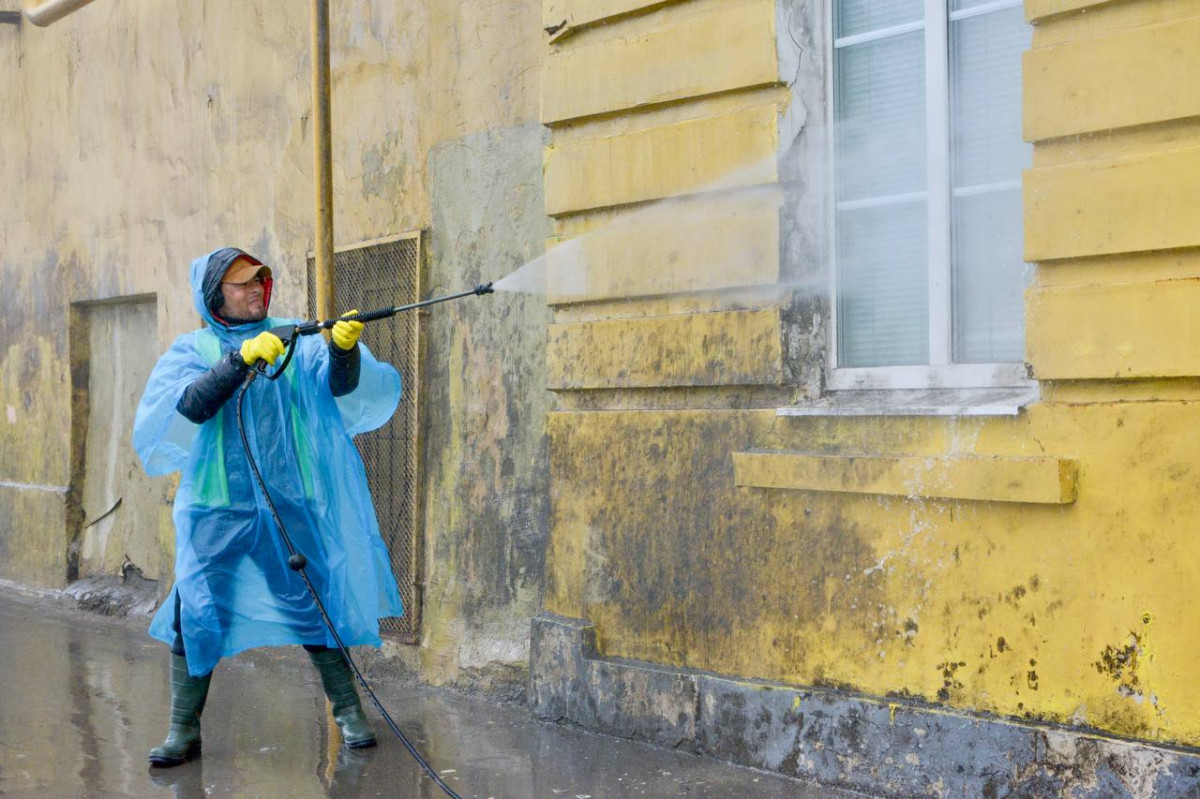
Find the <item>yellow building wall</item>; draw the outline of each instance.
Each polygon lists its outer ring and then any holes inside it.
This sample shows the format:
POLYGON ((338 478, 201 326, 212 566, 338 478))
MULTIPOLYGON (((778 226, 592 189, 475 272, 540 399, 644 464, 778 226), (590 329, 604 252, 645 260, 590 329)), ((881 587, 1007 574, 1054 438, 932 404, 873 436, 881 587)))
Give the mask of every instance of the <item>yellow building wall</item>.
MULTIPOLYGON (((1200 7, 1189 0, 1102 2, 1028 0, 1025 13, 1036 31, 1024 63, 1025 133, 1035 145, 1034 166, 1025 174, 1026 254, 1038 266, 1026 300, 1027 358, 1042 398, 1015 417, 784 417, 746 386, 788 382, 789 338, 797 335, 786 299, 746 288, 772 282, 760 259, 742 284, 668 288, 670 252, 689 253, 704 274, 704 254, 683 244, 647 247, 648 260, 605 241, 607 226, 649 227, 656 242, 683 242, 688 210, 639 218, 643 202, 707 191, 721 171, 735 175, 721 190, 782 181, 778 164, 761 156, 783 151, 798 114, 814 126, 827 109, 796 106, 780 56, 773 85, 762 84, 763 54, 777 49, 777 33, 745 23, 745 35, 721 39, 726 4, 697 0, 669 5, 547 0, 545 20, 580 21, 552 40, 548 70, 584 58, 606 65, 605 79, 586 100, 566 96, 571 87, 546 80, 542 114, 553 134, 546 156, 547 211, 556 218, 556 242, 584 242, 566 263, 602 276, 585 293, 557 301, 548 355, 559 411, 550 415, 552 514, 546 609, 593 622, 603 654, 801 685, 822 685, 1165 741, 1200 745, 1200 691, 1190 669, 1200 658, 1190 590, 1200 576, 1195 460, 1200 442, 1200 389, 1194 288, 1200 275, 1200 107, 1196 53, 1200 7), (708 75, 705 54, 663 47, 658 54, 695 65, 685 86, 646 68, 640 43, 684 38, 707 45, 714 64, 738 63, 732 73, 708 75), (734 335, 739 319, 778 308, 779 327, 748 337, 734 335), (721 81, 726 74, 743 75, 736 90, 721 81)), ((747 215, 730 214, 705 226, 708 238, 744 235, 747 215)), ((769 252, 784 251, 784 225, 759 226, 769 252)), ((744 13, 770 15, 759 3, 745 2, 744 13)))

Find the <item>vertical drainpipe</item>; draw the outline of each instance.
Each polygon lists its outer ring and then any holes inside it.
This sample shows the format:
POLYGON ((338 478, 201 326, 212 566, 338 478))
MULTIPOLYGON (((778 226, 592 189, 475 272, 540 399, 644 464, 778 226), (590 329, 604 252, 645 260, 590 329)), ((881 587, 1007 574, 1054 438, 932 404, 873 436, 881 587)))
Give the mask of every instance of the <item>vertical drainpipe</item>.
POLYGON ((312 80, 314 127, 315 207, 315 290, 317 318, 328 319, 334 315, 335 303, 335 289, 333 271, 333 204, 332 181, 330 54, 329 35, 329 0, 312 0, 312 80))

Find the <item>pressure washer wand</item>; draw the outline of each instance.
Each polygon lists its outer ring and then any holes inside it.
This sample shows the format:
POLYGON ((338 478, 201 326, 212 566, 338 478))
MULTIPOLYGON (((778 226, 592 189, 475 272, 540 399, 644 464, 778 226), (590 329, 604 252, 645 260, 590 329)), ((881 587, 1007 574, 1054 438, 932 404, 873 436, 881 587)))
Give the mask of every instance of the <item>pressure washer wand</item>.
POLYGON ((281 376, 291 359, 300 336, 312 335, 331 328, 339 321, 350 321, 369 322, 387 318, 403 312, 470 296, 494 293, 493 282, 488 282, 470 290, 409 304, 359 313, 322 321, 315 320, 274 328, 270 331, 280 338, 287 349, 281 364, 272 373, 268 373, 264 362, 259 361, 254 369, 249 372, 246 379, 247 384, 253 380, 256 373, 261 373, 274 380, 281 376))
POLYGON ((494 293, 493 283, 489 282, 480 285, 473 289, 450 295, 435 298, 415 303, 353 314, 334 319, 301 323, 295 327, 293 335, 309 335, 332 328, 338 321, 350 321, 369 322, 390 317, 400 313, 470 296, 494 293))

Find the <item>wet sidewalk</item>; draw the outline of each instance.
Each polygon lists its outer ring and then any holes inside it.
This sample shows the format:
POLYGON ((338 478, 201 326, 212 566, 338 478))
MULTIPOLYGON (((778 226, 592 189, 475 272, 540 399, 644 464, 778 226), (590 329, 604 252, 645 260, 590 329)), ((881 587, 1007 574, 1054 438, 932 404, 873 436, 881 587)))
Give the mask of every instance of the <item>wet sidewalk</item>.
MULTIPOLYGON (((168 704, 166 647, 146 637, 143 622, 98 617, 51 598, 35 598, 0 587, 0 797, 323 797, 443 797, 370 707, 380 741, 378 748, 355 755, 331 745, 325 706, 315 672, 300 648, 255 651, 221 663, 216 670, 204 718, 204 756, 174 769, 148 769, 146 754, 165 734, 168 704)), ((812 786, 749 769, 532 720, 523 707, 492 704, 425 688, 382 682, 375 689, 399 725, 462 797, 593 799, 624 797, 753 797, 801 799, 853 797, 859 794, 812 786)))

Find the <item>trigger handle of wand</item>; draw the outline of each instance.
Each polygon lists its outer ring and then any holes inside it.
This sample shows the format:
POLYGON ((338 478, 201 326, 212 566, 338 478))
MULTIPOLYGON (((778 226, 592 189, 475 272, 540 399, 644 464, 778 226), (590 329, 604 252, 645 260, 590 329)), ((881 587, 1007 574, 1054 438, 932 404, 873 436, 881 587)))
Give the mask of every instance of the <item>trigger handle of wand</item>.
POLYGON ((330 329, 339 321, 348 321, 369 322, 390 317, 396 314, 397 309, 393 307, 389 307, 366 312, 351 314, 335 319, 326 320, 322 322, 318 323, 319 329, 330 329))

